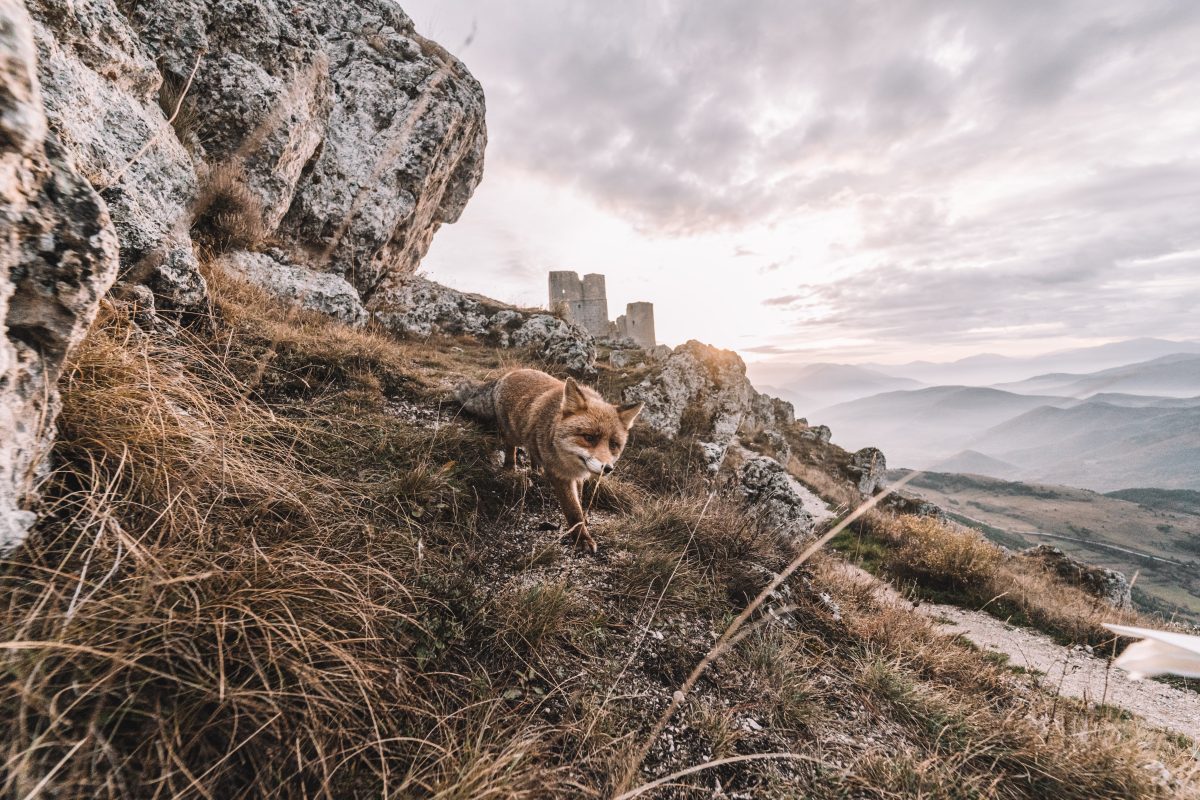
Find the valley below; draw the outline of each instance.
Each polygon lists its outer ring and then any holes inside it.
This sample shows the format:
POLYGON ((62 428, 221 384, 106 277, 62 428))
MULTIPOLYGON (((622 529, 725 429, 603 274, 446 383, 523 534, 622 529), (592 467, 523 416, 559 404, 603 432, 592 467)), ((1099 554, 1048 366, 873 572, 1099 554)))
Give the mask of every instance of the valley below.
MULTIPOLYGON (((927 472, 918 475, 906 485, 906 490, 940 506, 953 520, 981 531, 988 539, 1015 550, 1046 544, 1057 547, 1078 560, 1123 572, 1133 583, 1133 601, 1140 609, 1200 623, 1200 491, 1128 490, 1106 494, 1058 485, 1009 481, 971 474, 927 472)), ((899 479, 910 472, 902 469, 889 472, 891 479, 899 479)))

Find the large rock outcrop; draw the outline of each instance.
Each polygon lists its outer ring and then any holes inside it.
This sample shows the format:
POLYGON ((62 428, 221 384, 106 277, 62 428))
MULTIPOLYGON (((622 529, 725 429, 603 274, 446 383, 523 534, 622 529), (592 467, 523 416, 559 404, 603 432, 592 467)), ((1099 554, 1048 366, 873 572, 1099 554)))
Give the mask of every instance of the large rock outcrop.
POLYGON ((738 487, 761 525, 790 540, 807 538, 813 533, 818 517, 825 518, 829 516, 825 506, 810 492, 805 491, 777 460, 764 456, 752 456, 745 461, 738 471, 738 487))
POLYGON ((244 171, 248 188, 258 197, 263 228, 273 230, 295 263, 344 275, 366 300, 415 270, 440 223, 456 221, 481 177, 486 140, 483 90, 462 64, 438 45, 417 34, 411 21, 392 0, 361 0, 351 4, 306 0, 136 0, 128 4, 130 17, 146 47, 173 85, 181 85, 196 68, 188 101, 194 112, 195 136, 209 164, 235 164, 244 171))
POLYGON ((423 337, 436 334, 473 336, 506 348, 527 348, 548 362, 561 365, 576 374, 587 377, 594 373, 596 346, 594 338, 580 326, 548 314, 516 309, 481 296, 462 293, 416 275, 394 285, 388 295, 387 302, 376 307, 372 316, 382 326, 397 334, 423 337))
MULTIPOLYGON (((286 252, 285 264, 344 276, 364 300, 371 300, 414 271, 440 224, 456 220, 480 179, 486 140, 483 91, 461 62, 415 32, 411 20, 390 0, 363 0, 350 4, 295 0, 30 0, 47 113, 67 150, 108 203, 120 240, 124 277, 150 286, 165 307, 201 308, 207 295, 192 240, 212 228, 237 230, 235 249, 255 249, 267 239, 286 252)), ((227 241, 218 237, 203 244, 224 251, 227 241)))
POLYGON ((857 478, 857 490, 865 496, 871 496, 885 483, 886 471, 886 458, 882 451, 874 447, 864 447, 851 455, 847 470, 852 476, 857 478))
POLYGON ((638 422, 670 437, 678 436, 685 426, 700 438, 724 447, 739 433, 751 434, 790 427, 795 422, 794 409, 790 403, 757 392, 747 378, 745 364, 735 352, 716 348, 693 340, 675 348, 659 369, 649 375, 640 383, 625 390, 623 401, 646 404, 638 422))
POLYGON ((46 457, 59 404, 55 384, 69 351, 81 339, 117 272, 117 239, 104 202, 77 170, 48 126, 42 107, 31 20, 19 1, 0 0, 0 553, 21 541, 35 517, 28 509, 34 480, 46 457))
POLYGON ((1084 563, 1069 556, 1059 548, 1049 545, 1039 545, 1023 551, 1022 555, 1040 562, 1065 581, 1080 588, 1117 608, 1127 609, 1132 607, 1131 592, 1132 588, 1126 576, 1119 571, 1084 563))
POLYGON ((166 305, 184 308, 197 307, 207 293, 189 235, 191 220, 190 206, 197 193, 196 163, 177 139, 157 103, 162 78, 153 60, 113 0, 29 0, 39 58, 38 68, 46 114, 55 132, 81 172, 106 200, 120 241, 121 266, 126 275, 149 285, 166 305))
POLYGON ((220 257, 215 264, 227 274, 241 278, 264 289, 270 294, 306 309, 322 313, 356 327, 365 324, 368 316, 355 289, 342 277, 333 273, 321 272, 286 263, 285 256, 280 252, 256 253, 237 251, 220 257))

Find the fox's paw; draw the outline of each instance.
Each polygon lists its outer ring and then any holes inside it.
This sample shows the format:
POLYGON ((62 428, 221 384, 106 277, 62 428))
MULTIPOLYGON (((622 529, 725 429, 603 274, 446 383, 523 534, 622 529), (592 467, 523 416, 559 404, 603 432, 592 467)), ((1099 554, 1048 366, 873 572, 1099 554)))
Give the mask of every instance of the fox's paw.
POLYGON ((567 530, 566 537, 571 538, 576 548, 585 550, 592 553, 597 553, 598 549, 595 541, 591 536, 584 523, 578 523, 567 530))

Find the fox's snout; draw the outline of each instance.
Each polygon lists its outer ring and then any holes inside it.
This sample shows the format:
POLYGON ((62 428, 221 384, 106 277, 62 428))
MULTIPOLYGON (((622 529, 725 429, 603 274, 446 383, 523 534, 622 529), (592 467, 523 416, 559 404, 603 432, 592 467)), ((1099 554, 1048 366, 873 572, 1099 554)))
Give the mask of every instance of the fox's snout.
POLYGON ((606 475, 611 473, 615 468, 613 463, 603 461, 593 456, 580 457, 588 471, 596 475, 606 475))

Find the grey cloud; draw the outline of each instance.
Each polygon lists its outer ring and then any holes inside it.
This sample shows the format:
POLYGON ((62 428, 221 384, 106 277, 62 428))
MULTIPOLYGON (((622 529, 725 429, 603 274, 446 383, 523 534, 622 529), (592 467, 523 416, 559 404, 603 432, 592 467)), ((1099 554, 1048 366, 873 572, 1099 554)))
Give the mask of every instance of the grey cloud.
POLYGON ((769 298, 762 301, 762 304, 766 306, 788 306, 803 298, 803 296, 798 294, 790 294, 781 296, 769 298))
MULTIPOLYGON (((1152 324, 1173 325, 1178 335, 1200 335, 1186 310, 1200 300, 1197 277, 1172 265, 1128 266, 1170 252, 1200 248, 1200 160, 1195 129, 1174 132, 1164 121, 1200 92, 1200 4, 1191 0, 1049 0, 1045 2, 901 0, 729 1, 585 4, 566 0, 444 3, 440 0, 401 0, 418 24, 446 41, 460 40, 478 20, 476 40, 462 56, 486 87, 489 103, 489 161, 574 187, 654 236, 740 228, 809 211, 851 210, 861 221, 862 238, 840 244, 850 271, 872 264, 864 273, 827 284, 785 286, 763 303, 810 320, 797 330, 935 340, 940 336, 973 338, 972 329, 1054 323, 1073 335, 1145 333, 1152 324), (1044 174, 1057 177, 1028 195, 990 201, 964 211, 950 202, 958 187, 1044 174)), ((757 267, 774 278, 800 267, 784 261, 757 267)))

